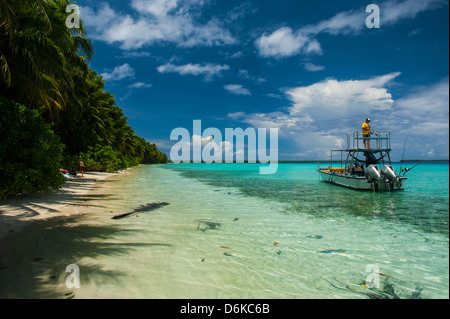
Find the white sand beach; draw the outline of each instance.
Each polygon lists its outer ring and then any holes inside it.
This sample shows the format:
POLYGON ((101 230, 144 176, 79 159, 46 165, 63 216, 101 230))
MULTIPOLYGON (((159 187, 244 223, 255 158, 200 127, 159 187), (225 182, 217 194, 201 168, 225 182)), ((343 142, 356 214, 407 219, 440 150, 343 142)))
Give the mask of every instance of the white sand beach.
POLYGON ((67 263, 62 257, 70 244, 64 235, 67 230, 85 223, 89 204, 86 203, 92 200, 92 196, 101 196, 103 189, 103 184, 108 178, 121 174, 115 173, 88 172, 81 178, 69 179, 60 190, 40 195, 31 195, 4 200, 0 202, 0 298, 71 298, 65 295, 66 291, 62 291, 53 287, 65 287, 64 278, 58 275, 65 270, 67 263), (48 234, 56 230, 63 235, 47 241, 48 234), (95 191, 98 195, 89 195, 95 191))
POLYGON ((84 196, 88 194, 97 183, 119 173, 90 172, 86 172, 83 177, 70 179, 69 178, 60 190, 52 191, 48 194, 24 196, 0 201, 0 241, 9 234, 19 231, 33 222, 40 221, 53 217, 66 216, 72 215, 78 212, 72 207, 78 205, 86 199, 84 196))

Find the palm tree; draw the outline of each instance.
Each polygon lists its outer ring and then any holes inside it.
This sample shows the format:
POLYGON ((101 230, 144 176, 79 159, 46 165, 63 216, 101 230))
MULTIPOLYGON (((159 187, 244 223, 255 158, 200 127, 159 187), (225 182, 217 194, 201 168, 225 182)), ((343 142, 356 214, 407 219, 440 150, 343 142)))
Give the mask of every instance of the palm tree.
POLYGON ((103 78, 89 68, 88 63, 93 53, 92 42, 85 37, 85 30, 81 21, 80 28, 68 28, 66 24, 68 0, 0 0, 0 94, 25 105, 30 108, 38 109, 47 120, 66 146, 66 153, 71 157, 100 145, 103 150, 111 150, 122 158, 132 158, 132 162, 136 162, 136 158, 149 162, 157 162, 162 155, 155 146, 136 136, 122 110, 116 103, 114 96, 105 90, 103 78))
POLYGON ((66 17, 65 8, 70 3, 66 0, 0 0, 0 68, 2 72, 0 79, 0 92, 31 107, 38 108, 48 113, 48 117, 52 120, 57 117, 58 112, 69 105, 69 99, 72 105, 77 104, 74 92, 73 74, 77 72, 86 72, 88 68, 86 60, 92 56, 93 50, 91 42, 84 37, 85 32, 82 23, 79 29, 68 29, 65 23, 66 17))

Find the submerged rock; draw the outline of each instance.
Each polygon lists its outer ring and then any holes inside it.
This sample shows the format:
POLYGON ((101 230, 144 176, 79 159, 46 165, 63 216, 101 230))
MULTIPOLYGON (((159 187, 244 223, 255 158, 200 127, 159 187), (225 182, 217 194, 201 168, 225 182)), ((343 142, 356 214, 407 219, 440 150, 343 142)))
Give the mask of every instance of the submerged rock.
POLYGON ((194 221, 198 223, 197 226, 197 230, 200 230, 204 232, 208 230, 217 230, 221 225, 221 223, 211 221, 207 220, 199 219, 194 221))

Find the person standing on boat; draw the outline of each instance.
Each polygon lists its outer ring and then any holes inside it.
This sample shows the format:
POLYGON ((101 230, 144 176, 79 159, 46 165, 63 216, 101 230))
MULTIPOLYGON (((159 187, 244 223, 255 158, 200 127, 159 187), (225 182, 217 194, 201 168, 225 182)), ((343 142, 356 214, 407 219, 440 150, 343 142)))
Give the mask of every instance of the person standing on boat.
POLYGON ((370 134, 372 133, 370 125, 370 118, 366 118, 365 122, 362 125, 362 134, 363 138, 364 146, 367 150, 367 148, 371 149, 370 140, 370 134))

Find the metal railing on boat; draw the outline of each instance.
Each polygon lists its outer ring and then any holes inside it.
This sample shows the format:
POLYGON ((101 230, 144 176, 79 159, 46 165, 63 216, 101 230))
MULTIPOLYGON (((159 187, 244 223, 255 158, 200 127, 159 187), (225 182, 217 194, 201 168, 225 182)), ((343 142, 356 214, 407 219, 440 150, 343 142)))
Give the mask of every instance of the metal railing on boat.
POLYGON ((329 168, 333 168, 334 164, 338 164, 339 168, 336 168, 340 170, 347 167, 347 162, 354 159, 354 154, 359 152, 366 153, 383 153, 386 155, 390 163, 389 153, 391 150, 391 140, 390 142, 391 132, 389 131, 376 131, 369 135, 368 137, 363 135, 363 132, 359 131, 354 131, 356 132, 347 133, 347 149, 331 150, 331 156, 330 160, 331 162, 329 168), (339 153, 338 158, 333 154, 339 153), (371 148, 368 149, 369 143, 371 148), (364 139, 366 142, 364 144, 364 139), (344 154, 346 155, 344 159, 344 154))
POLYGON ((391 149, 390 135, 390 131, 377 131, 372 134, 368 136, 364 136, 362 131, 356 131, 355 132, 347 133, 347 150, 375 152, 386 151, 390 151, 391 149), (370 144, 372 148, 366 148, 365 144, 369 145, 370 144), (372 145, 374 141, 376 145, 372 145), (363 142, 366 141, 366 143, 363 142))

